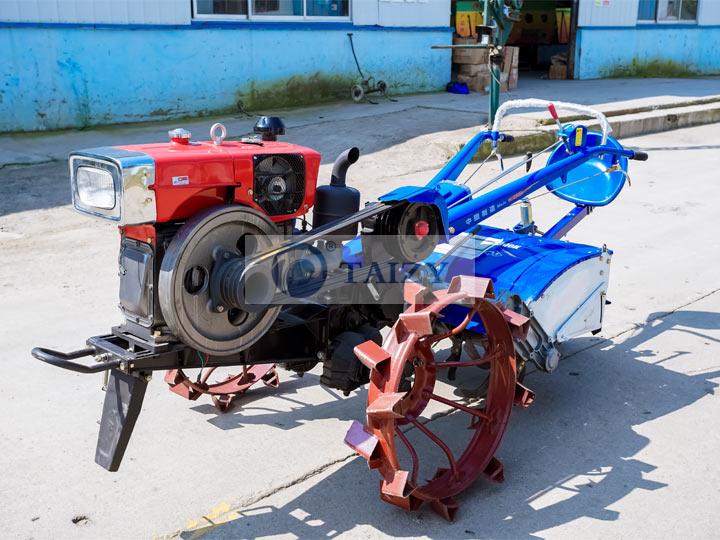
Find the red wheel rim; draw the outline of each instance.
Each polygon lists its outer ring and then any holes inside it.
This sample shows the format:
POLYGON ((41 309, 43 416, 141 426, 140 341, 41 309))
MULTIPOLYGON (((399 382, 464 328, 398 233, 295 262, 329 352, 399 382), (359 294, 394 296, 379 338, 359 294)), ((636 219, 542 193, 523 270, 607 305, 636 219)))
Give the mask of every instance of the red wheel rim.
POLYGON ((527 321, 510 316, 492 301, 492 287, 489 280, 477 278, 456 278, 447 291, 437 291, 431 295, 416 288, 409 308, 401 315, 381 347, 369 342, 355 348, 360 360, 371 368, 371 379, 368 393, 367 424, 362 429, 369 439, 371 449, 358 449, 358 431, 352 428, 346 441, 368 459, 371 468, 377 468, 382 476, 381 499, 406 509, 415 509, 426 501, 447 518, 452 518, 457 507, 454 497, 467 488, 484 473, 497 481, 502 481, 502 465, 494 456, 503 436, 516 395, 517 377, 511 324, 525 325, 527 321), (465 368, 489 363, 489 377, 487 394, 482 410, 455 402, 434 393, 437 371, 449 368, 465 368), (422 422, 420 416, 430 401, 436 401, 472 418, 470 426, 474 431, 463 451, 456 458, 448 444, 432 431, 432 422, 422 422), (482 320, 487 339, 484 356, 467 361, 436 362, 432 348, 433 344, 445 338, 462 333, 471 320, 482 320), (421 482, 417 477, 423 458, 400 428, 409 424, 438 447, 445 456, 446 462, 429 481, 421 482), (433 330, 433 322, 449 304, 465 303, 469 310, 463 322, 448 332, 437 335, 433 330), (408 364, 413 365, 414 381, 409 391, 400 391, 401 383, 408 364), (399 444, 405 446, 412 465, 403 469, 398 454, 399 444))

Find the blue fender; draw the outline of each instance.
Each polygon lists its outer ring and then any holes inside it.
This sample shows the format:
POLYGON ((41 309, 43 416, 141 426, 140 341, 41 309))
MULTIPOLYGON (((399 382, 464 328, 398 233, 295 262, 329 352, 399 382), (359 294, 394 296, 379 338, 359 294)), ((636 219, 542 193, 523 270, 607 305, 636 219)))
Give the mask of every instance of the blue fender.
POLYGON ((437 208, 440 217, 442 228, 442 233, 446 242, 449 238, 449 234, 448 205, 464 197, 469 193, 469 189, 465 186, 456 184, 452 182, 441 182, 433 187, 424 187, 408 186, 398 188, 378 198, 382 202, 401 202, 429 204, 437 208))

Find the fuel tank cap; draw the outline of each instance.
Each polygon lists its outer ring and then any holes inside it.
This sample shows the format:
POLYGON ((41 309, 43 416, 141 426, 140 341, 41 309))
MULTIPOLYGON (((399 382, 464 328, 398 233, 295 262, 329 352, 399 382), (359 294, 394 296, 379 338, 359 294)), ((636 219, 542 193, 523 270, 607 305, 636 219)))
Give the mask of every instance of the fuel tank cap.
POLYGON ((183 128, 176 128, 168 132, 171 142, 179 144, 189 144, 191 137, 191 132, 183 128))

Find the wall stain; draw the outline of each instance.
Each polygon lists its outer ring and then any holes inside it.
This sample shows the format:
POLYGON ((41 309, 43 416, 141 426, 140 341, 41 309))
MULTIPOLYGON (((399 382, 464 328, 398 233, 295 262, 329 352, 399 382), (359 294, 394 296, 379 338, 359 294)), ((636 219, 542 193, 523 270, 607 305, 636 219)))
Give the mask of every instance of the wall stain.
POLYGON ((251 82, 248 90, 242 90, 237 93, 238 101, 250 109, 281 108, 310 105, 320 103, 350 99, 350 89, 358 80, 354 77, 324 74, 317 72, 308 76, 295 76, 285 79, 268 83, 251 82))
POLYGON ((696 77, 702 75, 698 71, 686 64, 669 60, 656 59, 654 60, 640 60, 636 58, 629 63, 615 65, 604 70, 603 76, 609 78, 685 78, 696 77))

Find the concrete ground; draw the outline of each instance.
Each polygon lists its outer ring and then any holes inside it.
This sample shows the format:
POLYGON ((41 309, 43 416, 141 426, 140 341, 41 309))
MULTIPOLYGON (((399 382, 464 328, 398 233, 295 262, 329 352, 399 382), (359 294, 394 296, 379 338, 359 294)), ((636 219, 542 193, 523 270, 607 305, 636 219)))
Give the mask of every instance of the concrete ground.
MULTIPOLYGON (((87 336, 102 333, 118 322, 116 273, 117 233, 113 226, 77 215, 70 209, 65 164, 57 162, 3 168, 0 173, 0 342, 4 345, 5 382, 0 399, 0 520, 3 536, 15 538, 279 537, 554 537, 709 537, 720 527, 718 401, 720 324, 720 239, 715 231, 720 140, 717 124, 623 140, 624 144, 649 150, 650 161, 631 164, 632 185, 610 207, 599 209, 568 238, 597 245, 606 243, 615 251, 606 326, 599 336, 575 339, 564 346, 565 360, 553 375, 531 374, 525 381, 538 395, 530 410, 516 410, 498 456, 505 464, 506 483, 497 486, 481 481, 462 496, 459 518, 450 525, 426 509, 409 515, 378 501, 378 475, 341 442, 350 420, 364 417, 365 390, 345 396, 319 386, 316 371, 301 379, 283 372, 280 390, 262 388, 247 395, 233 411, 221 416, 205 399, 191 404, 168 392, 159 374, 152 383, 121 471, 111 475, 93 464, 94 448, 103 396, 100 377, 80 375, 51 368, 29 358, 30 347, 78 348, 87 336)), ((332 156, 361 137, 368 147, 349 177, 368 200, 397 186, 429 179, 448 156, 431 143, 456 128, 471 131, 467 113, 426 108, 413 124, 405 113, 349 118, 295 127, 288 136, 326 152, 321 181, 327 181, 332 156)), ((568 206, 550 196, 538 199, 534 209, 542 229, 568 206)), ((86 136, 96 145, 107 144, 101 132, 86 136)), ((495 223, 511 225, 517 216, 499 217, 495 223)), ((6 138, 0 144, 11 155, 6 138)))

